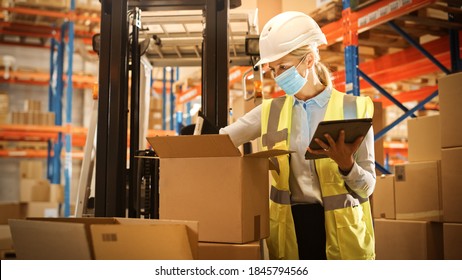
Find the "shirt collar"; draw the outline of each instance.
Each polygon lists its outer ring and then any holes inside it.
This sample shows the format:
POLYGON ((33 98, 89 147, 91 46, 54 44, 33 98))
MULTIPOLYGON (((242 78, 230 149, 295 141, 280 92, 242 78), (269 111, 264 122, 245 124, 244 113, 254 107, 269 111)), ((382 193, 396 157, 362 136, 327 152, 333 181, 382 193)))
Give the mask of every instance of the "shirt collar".
POLYGON ((315 103, 320 107, 325 107, 328 102, 330 98, 332 92, 332 88, 330 87, 326 87, 322 92, 314 97, 309 99, 305 101, 301 100, 294 96, 294 105, 296 105, 298 103, 302 104, 315 103))

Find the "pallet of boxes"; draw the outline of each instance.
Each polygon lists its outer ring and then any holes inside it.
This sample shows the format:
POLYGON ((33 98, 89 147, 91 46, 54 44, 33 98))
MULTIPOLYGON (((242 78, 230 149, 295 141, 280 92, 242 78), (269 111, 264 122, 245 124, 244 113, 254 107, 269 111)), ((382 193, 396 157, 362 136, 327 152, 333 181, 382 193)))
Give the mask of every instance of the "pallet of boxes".
POLYGON ((23 204, 25 217, 57 217, 61 215, 59 209, 64 200, 64 187, 60 184, 51 184, 49 180, 44 178, 45 171, 43 162, 40 160, 21 160, 19 164, 19 170, 20 174, 19 183, 19 201, 23 204))
POLYGON ((228 135, 187 135, 178 136, 153 137, 148 140, 160 158, 160 180, 159 184, 160 206, 160 218, 199 221, 199 259, 206 260, 254 260, 263 259, 263 240, 269 236, 269 157, 276 156, 288 152, 275 150, 255 153, 242 156, 238 149, 232 143, 228 135))
POLYGON ((8 222, 11 219, 22 219, 28 217, 59 217, 59 207, 63 200, 63 187, 58 184, 51 184, 44 176, 43 162, 40 160, 21 160, 19 163, 19 184, 16 190, 18 199, 13 202, 4 202, 0 203, 0 245, 1 259, 13 258, 15 255, 8 222))
POLYGON ((457 86, 462 79, 462 73, 442 77, 439 82, 440 115, 435 115, 415 118, 408 121, 408 163, 396 165, 394 175, 390 175, 378 177, 376 187, 373 196, 373 210, 376 239, 376 251, 377 259, 419 260, 424 259, 462 259, 462 213, 459 208, 462 199, 462 133, 457 122, 462 118, 462 113, 457 107, 462 101, 462 96, 457 86))
POLYGON ((11 123, 17 125, 24 125, 45 126, 55 126, 55 113, 51 112, 44 112, 42 109, 42 103, 37 100, 28 99, 24 101, 24 111, 11 111, 11 123))
POLYGON ((444 259, 453 259, 462 260, 462 213, 461 209, 462 201, 462 132, 460 123, 462 119, 462 110, 459 108, 462 103, 462 91, 460 85, 462 81, 462 73, 455 73, 439 79, 439 97, 441 116, 441 164, 442 186, 443 226, 444 259))

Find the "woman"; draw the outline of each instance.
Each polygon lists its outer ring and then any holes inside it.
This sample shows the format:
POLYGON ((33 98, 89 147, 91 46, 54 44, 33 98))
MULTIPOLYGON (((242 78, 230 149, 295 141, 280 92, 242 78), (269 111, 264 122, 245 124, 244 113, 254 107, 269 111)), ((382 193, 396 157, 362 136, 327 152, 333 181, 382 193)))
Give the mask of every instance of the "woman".
POLYGON ((348 144, 344 142, 344 131, 335 142, 329 135, 327 143, 315 138, 323 149, 319 150, 309 150, 312 154, 327 155, 328 159, 306 160, 304 156, 318 123, 324 120, 373 117, 373 103, 368 97, 355 97, 333 90, 330 74, 327 69, 320 61, 318 46, 327 43, 325 36, 317 24, 311 17, 299 12, 285 12, 274 17, 263 27, 259 43, 261 60, 256 65, 263 65, 270 70, 277 84, 287 94, 283 97, 267 100, 234 123, 220 130, 221 134, 228 134, 236 146, 260 137, 263 149, 282 149, 294 151, 290 156, 280 156, 273 160, 277 168, 272 173, 273 177, 270 196, 270 236, 267 240, 270 259, 374 259, 374 237, 368 197, 372 194, 375 183, 374 140, 372 127, 364 139, 358 138, 354 143, 348 144), (354 116, 344 116, 353 109, 354 116))

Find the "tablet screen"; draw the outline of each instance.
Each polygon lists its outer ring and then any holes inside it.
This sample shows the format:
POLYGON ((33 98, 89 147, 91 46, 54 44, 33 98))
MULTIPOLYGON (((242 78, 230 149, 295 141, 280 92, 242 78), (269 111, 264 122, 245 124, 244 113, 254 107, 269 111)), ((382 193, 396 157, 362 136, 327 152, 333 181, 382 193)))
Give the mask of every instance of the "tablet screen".
MULTIPOLYGON (((339 134, 342 129, 345 131, 345 143, 353 143, 357 138, 361 136, 365 136, 372 125, 372 118, 365 118, 363 119, 350 119, 344 120, 324 121, 320 122, 310 143, 309 147, 314 150, 318 149, 322 149, 317 142, 314 141, 315 138, 318 138, 324 142, 328 143, 327 139, 323 135, 328 134, 336 141, 338 138, 339 134)), ((315 155, 307 151, 305 155, 305 159, 311 159, 324 158, 328 156, 324 155, 315 155)))

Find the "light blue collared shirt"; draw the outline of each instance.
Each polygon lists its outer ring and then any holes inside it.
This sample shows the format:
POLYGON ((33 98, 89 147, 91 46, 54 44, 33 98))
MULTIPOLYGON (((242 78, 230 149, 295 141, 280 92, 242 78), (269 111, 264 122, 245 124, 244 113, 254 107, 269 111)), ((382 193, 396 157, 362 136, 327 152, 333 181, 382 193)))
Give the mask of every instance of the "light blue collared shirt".
POLYGON ((323 92, 306 101, 300 100, 294 97, 294 102, 292 116, 292 122, 290 144, 290 150, 296 151, 291 156, 291 170, 289 179, 289 183, 291 190, 291 199, 293 203, 314 203, 321 202, 321 192, 318 178, 316 174, 313 160, 305 160, 305 155, 306 149, 311 141, 317 125, 323 120, 331 94, 331 88, 326 88, 323 92))

